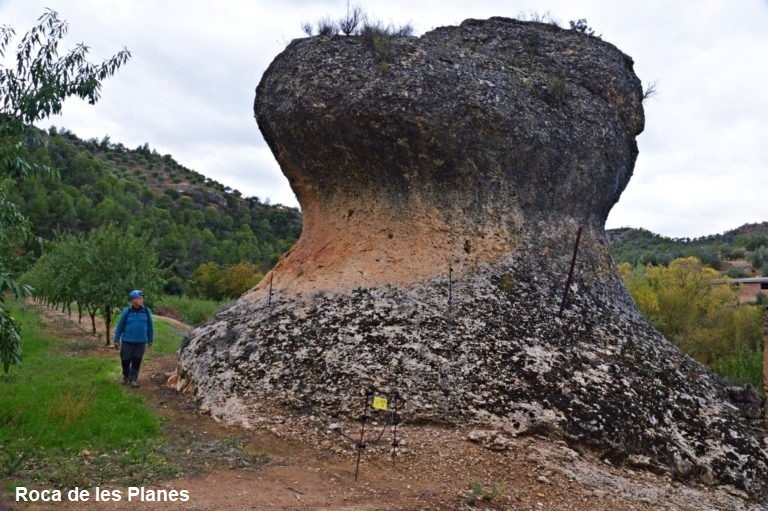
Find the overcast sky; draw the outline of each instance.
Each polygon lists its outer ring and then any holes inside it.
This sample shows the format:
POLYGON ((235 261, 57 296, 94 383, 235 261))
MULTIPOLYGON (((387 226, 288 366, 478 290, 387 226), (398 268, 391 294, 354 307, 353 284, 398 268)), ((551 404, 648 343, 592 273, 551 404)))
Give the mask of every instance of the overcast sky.
MULTIPOLYGON (((632 180, 608 219, 607 227, 639 226, 669 236, 697 236, 717 233, 749 222, 768 221, 768 0, 614 1, 605 0, 487 1, 354 0, 374 18, 399 23, 411 22, 417 35, 438 26, 459 23, 466 18, 515 17, 526 12, 549 13, 567 28, 569 20, 585 18, 593 29, 635 59, 635 71, 644 83, 657 82, 658 95, 646 102, 646 130, 639 138, 640 153, 632 180)), ((108 136, 132 148, 146 142, 162 154, 170 153, 180 163, 247 195, 295 206, 297 201, 261 136, 253 116, 254 89, 267 66, 292 38, 302 37, 301 21, 343 15, 347 0, 227 0, 223 1, 103 0, 0 0, 0 24, 12 25, 21 36, 49 6, 70 23, 67 49, 82 41, 91 47, 92 60, 104 59, 126 46, 134 56, 118 74, 104 83, 102 98, 94 107, 73 99, 65 102, 63 114, 39 124, 64 126, 83 138, 108 136)))

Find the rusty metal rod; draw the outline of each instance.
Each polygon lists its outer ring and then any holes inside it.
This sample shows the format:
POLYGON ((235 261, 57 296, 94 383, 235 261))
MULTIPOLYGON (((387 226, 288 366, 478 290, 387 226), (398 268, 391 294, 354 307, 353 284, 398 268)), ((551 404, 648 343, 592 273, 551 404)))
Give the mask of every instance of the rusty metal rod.
POLYGON ((565 307, 567 300, 570 287, 572 282, 575 265, 582 232, 582 227, 579 227, 577 231, 576 239, 574 247, 568 276, 563 295, 560 307, 559 313, 559 317, 563 318, 562 317, 565 307))
POLYGON ((393 427, 392 454, 392 466, 395 467, 395 462, 397 443, 397 428, 399 420, 397 413, 397 405, 398 403, 396 394, 392 396, 393 402, 392 423, 393 427))
POLYGON ((368 411, 369 395, 370 394, 366 393, 363 404, 363 413, 361 417, 361 428, 360 439, 357 447, 358 451, 357 458, 355 474, 355 481, 357 481, 358 477, 362 451, 365 447, 364 441, 365 425, 368 417, 367 413, 368 411))

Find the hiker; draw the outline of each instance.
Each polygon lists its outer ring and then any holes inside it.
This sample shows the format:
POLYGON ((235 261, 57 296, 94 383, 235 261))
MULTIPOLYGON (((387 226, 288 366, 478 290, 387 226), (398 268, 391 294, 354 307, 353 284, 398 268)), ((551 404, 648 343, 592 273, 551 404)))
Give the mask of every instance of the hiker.
POLYGON ((151 310, 143 305, 143 292, 139 290, 134 290, 129 293, 131 306, 124 308, 117 324, 114 336, 114 342, 115 348, 120 350, 123 376, 122 383, 135 388, 139 386, 137 380, 142 359, 146 346, 152 347, 154 340, 154 334, 151 310))

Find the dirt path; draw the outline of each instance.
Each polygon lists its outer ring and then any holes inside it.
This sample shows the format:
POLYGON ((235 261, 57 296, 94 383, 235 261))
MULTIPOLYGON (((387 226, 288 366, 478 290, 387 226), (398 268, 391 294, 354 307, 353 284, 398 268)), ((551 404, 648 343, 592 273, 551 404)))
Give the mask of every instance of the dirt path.
MULTIPOLYGON (((402 441, 394 466, 388 452, 389 431, 379 444, 369 440, 370 448, 363 456, 358 482, 354 480, 356 442, 339 435, 337 427, 326 418, 275 409, 253 430, 223 425, 199 413, 193 402, 167 386, 167 378, 175 366, 174 356, 149 360, 142 370, 142 385, 138 390, 161 418, 168 441, 211 458, 196 459, 197 466, 210 467, 198 473, 145 486, 144 502, 133 497, 128 502, 129 488, 107 488, 121 492, 121 502, 67 502, 47 504, 12 504, 11 510, 161 510, 172 509, 209 510, 457 510, 470 509, 551 510, 647 510, 760 509, 743 501, 743 495, 733 489, 683 485, 666 477, 613 466, 588 454, 574 451, 564 443, 537 437, 515 438, 504 451, 492 451, 467 440, 468 430, 404 424, 397 432, 402 441), (183 502, 150 502, 148 490, 187 490, 190 499, 183 502), (239 446, 230 459, 222 459, 221 451, 211 447, 209 454, 201 446, 222 446, 227 442, 239 446)), ((74 351, 87 356, 115 356, 104 348, 94 348, 94 339, 59 313, 45 312, 42 323, 56 335, 71 340, 74 351)), ((337 424, 351 436, 359 434, 355 424, 337 424)))
MULTIPOLYGON (((81 341, 84 346, 94 346, 98 348, 103 345, 108 348, 105 339, 105 323, 102 317, 94 317, 97 333, 93 335, 93 324, 90 317, 85 312, 79 320, 76 309, 69 313, 43 307, 28 301, 28 306, 34 308, 43 314, 42 318, 43 324, 58 335, 62 336, 71 341, 81 341)), ((189 332, 193 327, 174 318, 164 316, 153 313, 152 318, 161 321, 182 332, 189 332)), ((119 315, 112 322, 110 331, 114 332, 119 315)))

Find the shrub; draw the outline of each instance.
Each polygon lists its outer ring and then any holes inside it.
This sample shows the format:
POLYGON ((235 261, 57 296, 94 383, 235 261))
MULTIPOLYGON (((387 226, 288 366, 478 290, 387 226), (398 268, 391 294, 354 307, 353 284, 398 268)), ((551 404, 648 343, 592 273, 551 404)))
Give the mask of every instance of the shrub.
POLYGON ((535 11, 531 11, 527 12, 523 11, 516 16, 516 18, 521 21, 528 21, 552 25, 556 27, 560 27, 560 21, 552 15, 550 11, 541 14, 535 11))
POLYGON ((325 16, 316 23, 318 35, 323 36, 335 35, 338 33, 339 29, 336 22, 325 16))
POLYGON ((392 49, 390 43, 390 37, 387 33, 385 28, 381 24, 375 25, 370 25, 366 23, 361 31, 360 36, 366 45, 374 55, 379 63, 383 67, 387 67, 392 57, 392 49))
POLYGON ((768 251, 764 246, 760 246, 751 253, 750 258, 751 265, 754 270, 759 270, 763 268, 764 263, 768 261, 768 251))
POLYGON ((731 381, 738 384, 750 384, 758 389, 762 387, 763 377, 763 356, 762 349, 758 348, 754 349, 743 349, 733 356, 720 359, 715 361, 713 365, 714 371, 731 381))
POLYGON ((742 234, 737 237, 736 242, 737 245, 745 248, 746 250, 753 251, 757 249, 761 246, 768 246, 768 235, 764 234, 742 234))
POLYGON ((407 37, 413 35, 413 28, 410 23, 401 26, 385 25, 380 22, 371 22, 365 21, 359 35, 365 44, 372 52, 375 56, 382 69, 386 69, 393 56, 393 50, 390 41, 392 37, 407 37))
POLYGON ((735 266, 730 268, 727 272, 727 276, 731 278, 745 278, 749 276, 746 271, 741 266, 735 266))
POLYGON ((744 248, 739 247, 737 248, 733 248, 728 252, 727 253, 726 258, 729 260, 734 260, 743 259, 745 256, 746 252, 744 248))
POLYGON ((526 49, 530 54, 534 55, 538 54, 538 50, 541 42, 541 35, 537 32, 533 32, 526 37, 525 44, 526 49))
POLYGON ((163 286, 163 292, 168 295, 179 296, 183 295, 183 281, 177 276, 171 276, 166 282, 163 286))
POLYGON ((571 30, 590 36, 594 36, 594 30, 588 26, 586 19, 582 18, 576 21, 572 20, 569 22, 571 30))
POLYGON ((223 307, 227 302, 210 300, 180 296, 176 296, 164 295, 158 302, 158 307, 171 308, 179 312, 181 321, 191 325, 196 326, 201 324, 213 317, 215 313, 223 307))

